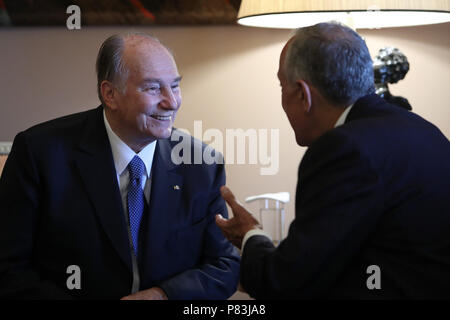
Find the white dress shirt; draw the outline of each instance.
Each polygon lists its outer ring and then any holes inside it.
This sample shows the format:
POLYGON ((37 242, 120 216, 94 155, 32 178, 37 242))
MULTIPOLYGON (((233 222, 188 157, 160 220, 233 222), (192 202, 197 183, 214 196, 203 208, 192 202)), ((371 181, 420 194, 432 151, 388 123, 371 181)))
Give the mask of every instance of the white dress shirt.
POLYGON ((347 107, 338 119, 334 127, 336 128, 337 127, 344 124, 349 113, 353 107, 353 105, 349 105, 351 106, 347 107))
POLYGON ((122 199, 122 203, 124 208, 124 212, 128 213, 127 206, 127 198, 129 179, 129 172, 127 168, 129 163, 136 154, 145 163, 146 173, 144 179, 141 178, 142 186, 147 203, 149 204, 151 184, 151 169, 157 140, 151 143, 144 148, 137 154, 115 134, 109 124, 104 111, 103 112, 105 125, 107 133, 111 146, 117 176, 118 184, 122 199))
MULTIPOLYGON (((249 238, 253 236, 258 235, 266 236, 271 242, 272 240, 270 236, 270 235, 261 229, 257 228, 256 228, 247 232, 244 237, 242 243, 241 252, 243 253, 244 248, 246 243, 249 238)), ((352 109, 353 105, 351 105, 345 109, 338 119, 334 127, 335 128, 345 123, 347 116, 351 109, 352 109)))
MULTIPOLYGON (((117 178, 119 188, 123 207, 124 217, 127 222, 129 243, 131 253, 133 250, 132 238, 129 223, 129 215, 127 203, 127 199, 129 180, 129 171, 127 168, 130 161, 137 155, 143 162, 145 166, 144 179, 141 179, 142 187, 144 191, 144 195, 147 203, 149 203, 151 187, 151 171, 157 140, 151 143, 144 148, 137 154, 125 143, 116 135, 110 126, 106 117, 105 110, 103 110, 103 114, 104 122, 111 147, 117 178)), ((132 254, 131 256, 132 260, 133 278, 131 290, 131 293, 135 293, 139 291, 140 284, 140 280, 137 260, 136 256, 132 254)))

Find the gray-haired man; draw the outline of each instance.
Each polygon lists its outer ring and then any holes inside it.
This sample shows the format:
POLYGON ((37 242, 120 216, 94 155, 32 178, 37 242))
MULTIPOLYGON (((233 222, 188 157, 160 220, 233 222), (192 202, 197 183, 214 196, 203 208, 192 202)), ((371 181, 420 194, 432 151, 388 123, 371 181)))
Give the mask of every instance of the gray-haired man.
MULTIPOLYGON (((112 36, 105 41, 100 50, 97 61, 98 90, 102 105, 96 109, 43 123, 18 134, 15 140, 0 181, 0 297, 15 298, 152 299, 225 299, 233 294, 237 286, 239 267, 239 256, 235 248, 224 238, 214 221, 216 211, 226 213, 225 203, 220 196, 219 187, 225 183, 224 166, 219 164, 203 165, 175 164, 171 162, 171 151, 175 143, 169 140, 176 114, 181 104, 180 78, 175 61, 169 51, 154 38, 141 34, 130 34, 125 36, 112 36)), ((190 143, 195 148, 204 148, 201 143, 190 143)))
POLYGON ((362 38, 351 29, 334 23, 324 23, 298 30, 281 52, 278 76, 281 84, 283 108, 295 133, 297 143, 308 148, 299 166, 295 216, 286 239, 276 248, 257 226, 257 221, 237 202, 229 189, 222 187, 223 196, 233 209, 234 217, 228 221, 217 215, 216 221, 228 238, 237 246, 242 246, 241 285, 252 297, 269 299, 298 298, 350 298, 359 299, 382 298, 449 298, 450 276, 450 142, 435 126, 414 114, 389 104, 374 94, 373 68, 369 52, 362 38))

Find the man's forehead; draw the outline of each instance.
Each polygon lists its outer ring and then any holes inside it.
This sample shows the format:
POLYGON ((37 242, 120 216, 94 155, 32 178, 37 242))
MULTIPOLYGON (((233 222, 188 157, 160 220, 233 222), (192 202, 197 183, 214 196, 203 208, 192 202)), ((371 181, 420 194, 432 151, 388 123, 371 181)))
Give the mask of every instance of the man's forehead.
POLYGON ((132 35, 128 35, 123 38, 124 40, 125 46, 135 46, 145 44, 162 46, 160 42, 156 39, 148 35, 140 34, 130 34, 132 35))
POLYGON ((294 40, 294 37, 291 37, 284 46, 281 52, 280 57, 280 61, 284 61, 285 57, 290 46, 294 40))
POLYGON ((157 56, 166 55, 171 55, 166 48, 158 42, 150 38, 138 37, 134 37, 129 39, 125 39, 123 53, 124 57, 130 58, 134 58, 136 56, 140 56, 153 55, 157 56))
POLYGON ((285 61, 288 49, 289 49, 289 47, 293 41, 295 37, 291 37, 284 46, 280 54, 279 61, 279 69, 277 75, 279 79, 281 75, 282 77, 285 67, 285 61))
POLYGON ((171 54, 164 46, 159 43, 146 41, 147 42, 130 43, 130 45, 125 45, 122 55, 125 65, 130 68, 150 68, 155 65, 162 64, 174 66, 176 69, 176 63, 171 54))

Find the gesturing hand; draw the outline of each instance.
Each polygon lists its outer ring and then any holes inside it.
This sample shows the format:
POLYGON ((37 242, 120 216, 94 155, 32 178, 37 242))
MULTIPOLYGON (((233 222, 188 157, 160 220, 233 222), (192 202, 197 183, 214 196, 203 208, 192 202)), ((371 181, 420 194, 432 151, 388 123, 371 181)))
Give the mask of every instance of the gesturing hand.
POLYGON ((231 207, 233 214, 233 218, 229 219, 225 219, 219 214, 216 215, 216 223, 221 230, 225 237, 234 245, 240 249, 241 248, 243 239, 246 233, 251 230, 260 227, 259 222, 254 218, 252 214, 247 211, 242 205, 238 203, 230 189, 223 185, 220 190, 222 196, 227 203, 231 207))

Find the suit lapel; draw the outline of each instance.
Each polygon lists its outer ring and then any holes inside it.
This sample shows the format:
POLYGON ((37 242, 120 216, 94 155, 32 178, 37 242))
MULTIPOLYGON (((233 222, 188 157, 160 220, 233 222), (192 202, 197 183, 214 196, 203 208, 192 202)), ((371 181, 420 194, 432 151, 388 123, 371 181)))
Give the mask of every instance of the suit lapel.
POLYGON ((170 227, 177 224, 178 214, 180 211, 180 204, 183 187, 183 176, 178 172, 179 166, 172 163, 171 156, 171 148, 169 139, 162 139, 158 141, 155 152, 151 175, 152 175, 151 190, 148 217, 146 225, 145 253, 149 262, 153 263, 160 254, 164 254, 164 246, 161 241, 167 238, 170 231, 170 227))
POLYGON ((77 166, 81 177, 101 226, 104 230, 118 254, 131 271, 131 258, 126 224, 124 216, 120 192, 118 186, 116 173, 110 145, 103 119, 103 110, 100 106, 89 117, 79 145, 79 151, 75 160, 77 166))

